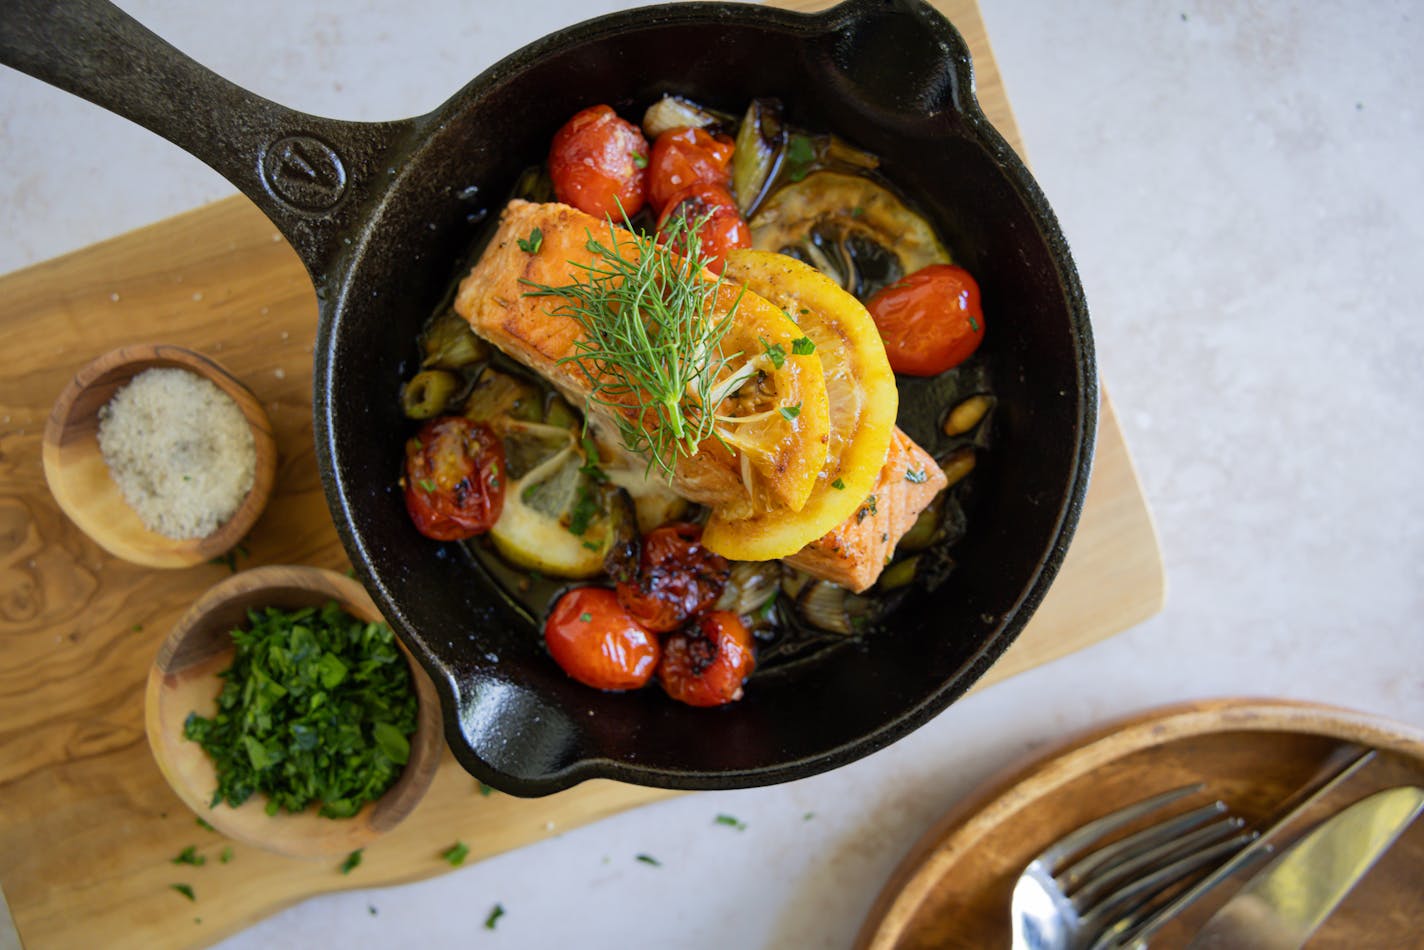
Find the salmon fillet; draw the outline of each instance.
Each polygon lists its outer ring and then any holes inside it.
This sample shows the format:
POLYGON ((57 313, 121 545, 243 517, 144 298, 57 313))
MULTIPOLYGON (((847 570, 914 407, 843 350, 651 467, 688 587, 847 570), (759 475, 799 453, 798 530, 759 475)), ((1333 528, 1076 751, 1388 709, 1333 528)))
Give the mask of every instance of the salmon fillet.
POLYGON ((929 454, 897 427, 893 433, 885 463, 869 498, 855 513, 839 526, 790 557, 784 558, 784 562, 807 573, 857 592, 863 591, 875 583, 902 536, 914 525, 919 515, 947 485, 947 479, 938 464, 929 454))
MULTIPOLYGON (((586 400, 594 385, 585 364, 559 361, 575 354, 584 330, 576 319, 558 312, 561 300, 529 295, 530 285, 564 286, 586 278, 579 264, 604 264, 588 246, 590 234, 607 244, 615 231, 623 241, 632 235, 563 204, 514 201, 507 204, 497 231, 478 262, 458 287, 454 307, 478 335, 554 384, 571 402, 613 419, 620 410, 586 400), (528 249, 530 237, 537 228, 543 238, 536 252, 528 249)), ((767 435, 755 449, 734 452, 715 438, 703 441, 695 454, 678 458, 673 470, 673 488, 686 498, 744 518, 770 505, 801 510, 825 461, 829 427, 823 372, 818 357, 788 354, 773 375, 770 362, 762 376, 776 380, 775 405, 800 407, 794 414, 781 416, 772 408, 759 423, 734 430, 740 435, 753 430, 767 435)), ((772 343, 791 354, 800 330, 774 305, 725 281, 711 307, 710 320, 734 312, 732 325, 722 342, 724 352, 746 354, 745 364, 767 359, 762 350, 772 343)), ((624 413, 635 420, 638 414, 629 407, 624 413)))

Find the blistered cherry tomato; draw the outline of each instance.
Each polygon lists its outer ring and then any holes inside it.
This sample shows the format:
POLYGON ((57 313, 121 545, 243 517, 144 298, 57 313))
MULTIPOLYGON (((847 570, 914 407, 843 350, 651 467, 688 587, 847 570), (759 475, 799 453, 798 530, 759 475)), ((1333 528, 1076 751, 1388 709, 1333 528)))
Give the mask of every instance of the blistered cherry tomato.
POLYGON ((446 416, 430 420, 407 442, 404 478, 404 496, 410 516, 421 533, 438 541, 461 540, 488 531, 500 514, 504 499, 504 454, 502 442, 488 426, 459 416, 446 416))
POLYGON ((646 193, 646 169, 649 153, 648 143, 636 126, 622 119, 607 105, 597 105, 585 109, 573 116, 554 136, 548 159, 549 174, 558 200, 600 218, 611 216, 616 221, 635 214, 644 206, 646 193))
POLYGON ((721 595, 729 575, 729 565, 725 559, 700 544, 701 527, 690 523, 673 523, 653 530, 644 537, 638 575, 634 581, 617 584, 617 599, 640 624, 656 632, 668 632, 676 629, 694 615, 712 606, 721 595))
POLYGON ((689 705, 703 707, 722 705, 740 699, 743 693, 742 684, 755 667, 752 636, 735 613, 727 611, 713 611, 698 617, 685 628, 667 638, 658 674, 663 688, 671 698, 689 705))
POLYGON ((920 376, 931 376, 958 365, 975 352, 984 335, 983 313, 978 285, 965 269, 955 265, 935 264, 914 272, 874 295, 866 305, 880 332, 891 368, 898 373, 920 376))
POLYGON ((636 622, 623 608, 612 590, 595 587, 581 587, 564 594, 555 605, 545 624, 545 640, 550 655, 569 676, 588 686, 608 690, 634 689, 645 685, 655 672, 661 658, 661 648, 656 636, 636 622))
POLYGON ((731 177, 730 165, 734 149, 734 140, 724 135, 714 136, 702 129, 686 127, 668 130, 657 137, 653 144, 648 169, 648 201, 655 212, 661 213, 670 199, 680 191, 697 184, 713 184, 727 187, 731 177))
MULTIPOLYGON (((701 255, 708 260, 707 267, 717 273, 721 273, 723 257, 728 250, 751 247, 750 227, 740 213, 733 198, 725 186, 703 183, 693 185, 674 194, 662 212, 658 224, 659 233, 664 235, 670 222, 677 218, 684 219, 690 225, 702 222, 697 232, 700 242, 701 255)), ((680 253, 686 253, 686 242, 680 237, 669 246, 680 253)))

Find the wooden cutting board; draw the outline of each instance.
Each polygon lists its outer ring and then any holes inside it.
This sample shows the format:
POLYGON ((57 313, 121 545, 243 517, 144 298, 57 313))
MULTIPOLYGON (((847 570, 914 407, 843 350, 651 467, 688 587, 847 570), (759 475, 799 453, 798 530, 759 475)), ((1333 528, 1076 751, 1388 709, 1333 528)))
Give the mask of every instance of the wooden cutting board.
MULTIPOLYGON (((40 437, 51 405, 73 372, 96 355, 123 344, 156 340, 188 346, 212 356, 245 382, 265 405, 273 423, 280 456, 275 493, 236 566, 294 562, 343 570, 348 566, 324 502, 312 445, 310 389, 317 307, 313 291, 295 254, 247 200, 237 196, 0 279, 0 323, 5 339, 0 377, 0 789, 0 883, 26 947, 147 947, 206 945, 298 900, 323 892, 421 879, 451 869, 439 855, 458 838, 471 846, 471 862, 671 794, 598 780, 539 801, 485 795, 448 753, 425 800, 399 828, 369 848, 360 872, 344 877, 333 864, 280 858, 237 844, 229 864, 217 860, 226 841, 198 827, 151 760, 143 728, 143 683, 160 641, 186 607, 230 570, 221 564, 176 571, 148 570, 111 558, 65 519, 46 489, 40 462, 40 437), (191 844, 209 858, 202 869, 174 865, 171 859, 191 844), (191 883, 198 901, 190 903, 169 886, 191 883)), ((1027 630, 981 683, 987 685, 1113 635, 1159 611, 1165 586, 1153 527, 1111 406, 1104 397, 1092 483, 1075 540, 1056 582, 1027 630)), ((980 100, 997 127, 1017 146, 1017 134, 974 0, 939 0, 974 52, 980 100)))

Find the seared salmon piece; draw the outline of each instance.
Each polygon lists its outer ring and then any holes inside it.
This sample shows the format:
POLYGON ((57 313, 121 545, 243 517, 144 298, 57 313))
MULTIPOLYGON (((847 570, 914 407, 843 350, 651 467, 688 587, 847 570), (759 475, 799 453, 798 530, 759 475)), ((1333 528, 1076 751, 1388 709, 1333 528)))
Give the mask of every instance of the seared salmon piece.
MULTIPOLYGON (((775 506, 801 510, 826 460, 829 424, 823 369, 815 355, 793 355, 793 344, 803 333, 779 308, 730 281, 722 281, 710 308, 709 321, 734 314, 720 349, 731 361, 720 380, 745 379, 721 405, 717 438, 704 439, 695 454, 677 458, 671 484, 684 497, 741 518, 775 506), (780 362, 772 363, 773 347, 780 362)), ((607 267, 601 255, 590 248, 591 239, 618 246, 620 254, 639 260, 631 233, 563 204, 510 201, 486 250, 458 288, 454 306, 479 336, 553 383, 571 402, 611 419, 639 419, 631 396, 601 395, 619 401, 621 408, 587 400, 597 381, 611 379, 595 360, 559 362, 577 354, 585 332, 577 319, 560 310, 565 302, 556 297, 531 295, 534 285, 560 287, 590 281, 581 265, 607 267), (537 228, 541 241, 531 240, 537 228)), ((711 283, 716 277, 704 271, 701 279, 711 283)))
POLYGON ((947 485, 947 479, 935 459, 897 427, 893 433, 885 463, 870 495, 845 522, 792 556, 785 558, 784 562, 807 573, 857 592, 863 591, 875 583, 902 536, 913 526, 919 515, 947 485))

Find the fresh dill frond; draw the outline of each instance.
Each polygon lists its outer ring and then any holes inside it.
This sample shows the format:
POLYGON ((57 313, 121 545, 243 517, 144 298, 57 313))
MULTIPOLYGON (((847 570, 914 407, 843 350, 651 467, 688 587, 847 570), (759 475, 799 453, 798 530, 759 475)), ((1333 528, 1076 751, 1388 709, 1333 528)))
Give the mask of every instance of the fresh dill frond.
POLYGON ((737 374, 729 372, 730 363, 743 354, 724 354, 721 345, 741 299, 741 291, 727 312, 719 318, 712 312, 723 282, 702 277, 708 258, 703 255, 697 231, 707 220, 674 219, 663 235, 667 248, 653 236, 634 233, 625 215, 626 234, 621 235, 610 218, 607 242, 587 231, 586 249, 595 257, 591 263, 569 262, 579 273, 570 284, 557 287, 526 281, 526 296, 555 298, 559 304, 549 312, 576 320, 583 332, 572 353, 558 362, 575 364, 590 384, 588 408, 596 404, 611 409, 626 448, 647 458, 649 471, 656 465, 670 481, 678 459, 694 455, 703 441, 715 435, 717 406, 741 383, 737 374))

